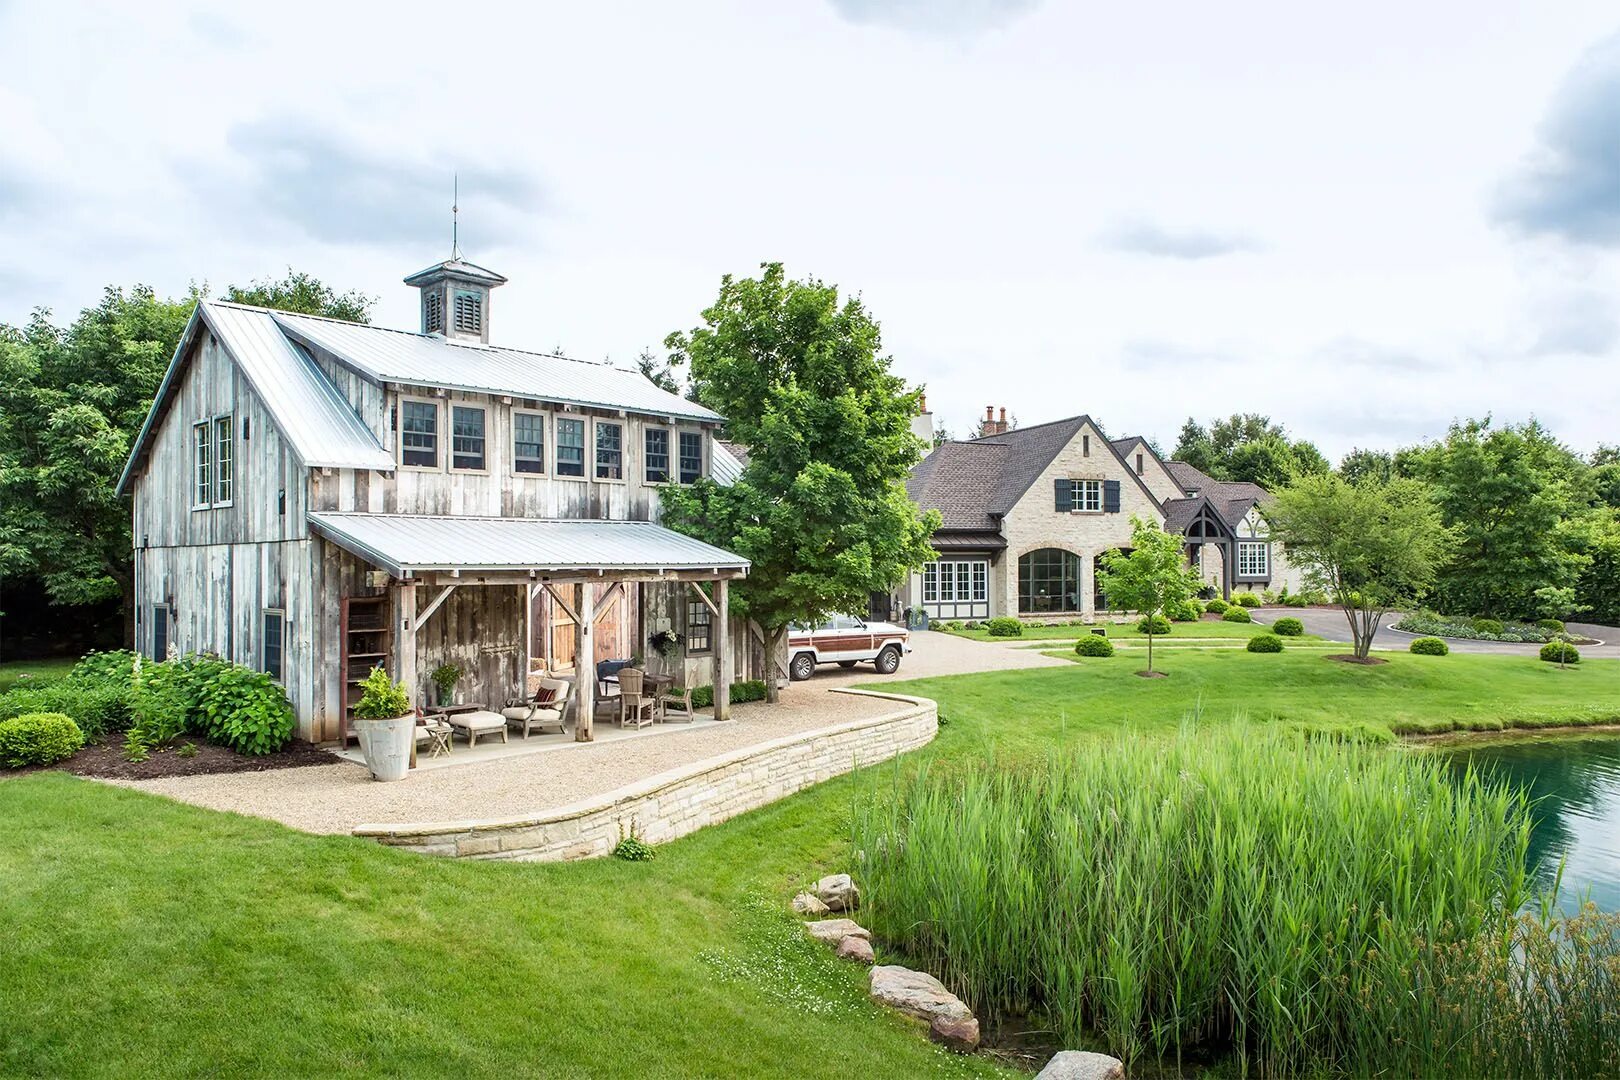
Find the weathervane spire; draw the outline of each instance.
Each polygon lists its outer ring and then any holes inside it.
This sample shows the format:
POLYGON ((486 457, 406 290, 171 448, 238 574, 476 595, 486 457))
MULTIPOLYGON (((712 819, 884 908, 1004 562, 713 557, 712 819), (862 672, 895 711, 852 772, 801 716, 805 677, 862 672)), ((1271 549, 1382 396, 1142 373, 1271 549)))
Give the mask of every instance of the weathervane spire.
POLYGON ((458 174, 453 173, 452 237, 452 252, 451 257, 452 261, 459 261, 461 257, 459 250, 458 228, 459 224, 458 218, 459 208, 459 178, 458 174))

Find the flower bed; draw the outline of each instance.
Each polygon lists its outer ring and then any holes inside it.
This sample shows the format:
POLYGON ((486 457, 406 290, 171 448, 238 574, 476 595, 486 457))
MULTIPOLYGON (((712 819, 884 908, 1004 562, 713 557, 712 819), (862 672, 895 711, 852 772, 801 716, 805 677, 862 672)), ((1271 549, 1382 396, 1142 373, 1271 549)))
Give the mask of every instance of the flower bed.
POLYGON ((1440 615, 1430 612, 1420 612, 1406 615, 1392 626, 1397 630, 1420 635, 1459 639, 1542 644, 1558 639, 1560 635, 1536 625, 1490 620, 1478 620, 1440 615))

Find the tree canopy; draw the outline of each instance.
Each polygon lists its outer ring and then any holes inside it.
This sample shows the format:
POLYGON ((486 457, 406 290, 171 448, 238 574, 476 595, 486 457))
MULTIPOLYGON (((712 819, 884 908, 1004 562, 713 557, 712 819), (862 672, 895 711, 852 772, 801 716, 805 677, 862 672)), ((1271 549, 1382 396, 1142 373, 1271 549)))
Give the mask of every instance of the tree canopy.
MULTIPOLYGON (((665 339, 674 362, 687 365, 697 400, 727 417, 726 436, 748 447, 748 461, 736 483, 726 488, 707 480, 662 489, 665 524, 749 558, 750 575, 735 586, 735 609, 763 626, 773 658, 790 623, 813 624, 836 612, 864 610, 871 592, 885 590, 934 556, 928 542, 939 521, 937 513, 921 514, 905 494, 904 481, 926 448, 910 431, 920 394, 890 372, 877 325, 858 298, 840 299, 837 288, 816 280, 788 280, 780 263, 768 263, 758 278, 723 278, 718 299, 702 313, 703 325, 665 339)), ((767 680, 773 700, 776 680, 767 680)))
POLYGON ((1182 537, 1166 533, 1157 523, 1132 516, 1132 547, 1129 551, 1111 550, 1103 555, 1098 573, 1098 583, 1112 608, 1137 611, 1145 617, 1148 644, 1147 671, 1153 672, 1153 644, 1156 617, 1166 617, 1169 611, 1186 605, 1201 585, 1197 573, 1187 565, 1182 537))
POLYGON ((249 286, 229 286, 223 298, 233 302, 305 314, 319 315, 353 322, 368 323, 376 298, 355 290, 340 293, 313 276, 290 268, 281 280, 254 280, 249 286))
POLYGON ((1270 490, 1281 488, 1299 476, 1324 474, 1330 470, 1329 463, 1314 444, 1306 440, 1291 440, 1283 427, 1264 415, 1249 413, 1212 420, 1207 427, 1190 417, 1182 426, 1173 458, 1190 464, 1217 480, 1255 483, 1270 490))

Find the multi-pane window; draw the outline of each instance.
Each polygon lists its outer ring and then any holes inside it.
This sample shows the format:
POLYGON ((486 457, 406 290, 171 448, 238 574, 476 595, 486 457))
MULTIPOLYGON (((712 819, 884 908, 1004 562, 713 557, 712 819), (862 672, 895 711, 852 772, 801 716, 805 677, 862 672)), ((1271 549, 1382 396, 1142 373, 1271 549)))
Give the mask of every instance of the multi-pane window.
POLYGON ((622 426, 615 423, 599 422, 596 426, 596 459, 595 477, 600 480, 617 480, 623 478, 622 426))
POLYGON ((210 505, 212 496, 211 445, 211 423, 207 420, 193 424, 194 497, 193 508, 205 508, 210 505))
POLYGON ((667 429, 650 427, 645 430, 645 479, 647 483, 667 483, 670 477, 670 434, 667 429))
POLYGON ((686 652, 690 655, 710 652, 711 647, 712 612, 702 600, 693 599, 688 602, 687 619, 686 652))
POLYGON ((213 424, 214 432, 214 506, 230 505, 232 498, 234 475, 234 417, 230 415, 215 417, 213 424))
POLYGON ((923 599, 925 603, 946 602, 985 602, 988 598, 988 564, 987 560, 941 560, 926 564, 923 569, 923 599))
POLYGON ((701 432, 681 431, 679 435, 679 482, 683 484, 693 483, 703 475, 703 437, 701 432))
POLYGON ((1079 511, 1101 511, 1103 503, 1103 482, 1099 479, 1071 479, 1071 504, 1073 509, 1079 511))
POLYGON ((1269 544, 1262 541, 1240 541, 1237 546, 1237 576, 1248 578, 1264 578, 1269 576, 1269 544))
POLYGON ((453 315, 456 332, 482 334, 482 296, 477 292, 457 290, 454 295, 453 306, 453 315))
POLYGON ((486 410, 479 407, 455 405, 451 408, 452 433, 451 464, 452 469, 482 471, 486 466, 485 437, 486 419, 486 410))
POLYGON ((544 473, 544 416, 538 413, 514 411, 513 415, 513 469, 519 473, 544 473))
POLYGON ((1018 610, 1024 613, 1073 612, 1081 610, 1080 588, 1081 564, 1078 555, 1061 549, 1045 548, 1030 552, 1019 558, 1018 610))
POLYGON ((159 661, 168 659, 170 632, 170 610, 166 604, 154 605, 152 612, 152 659, 159 661))
POLYGON ((400 406, 401 428, 401 457, 403 465, 430 468, 438 467, 438 433, 437 428, 438 406, 431 402, 404 400, 400 406))
POLYGON ((285 628, 285 613, 278 609, 265 609, 262 614, 261 669, 273 679, 279 682, 283 680, 285 628))
POLYGON ((558 476, 585 477, 585 423, 582 419, 558 418, 555 423, 557 444, 556 468, 558 476))

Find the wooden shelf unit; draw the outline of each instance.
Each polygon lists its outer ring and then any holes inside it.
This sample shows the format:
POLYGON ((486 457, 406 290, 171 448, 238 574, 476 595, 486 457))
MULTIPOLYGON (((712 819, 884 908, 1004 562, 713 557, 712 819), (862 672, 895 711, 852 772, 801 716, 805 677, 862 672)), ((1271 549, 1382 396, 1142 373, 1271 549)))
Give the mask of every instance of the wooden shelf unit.
POLYGON ((359 696, 358 686, 374 668, 380 665, 393 677, 392 638, 388 596, 373 597, 346 597, 341 602, 341 668, 343 673, 342 704, 346 728, 352 717, 352 706, 359 696))

